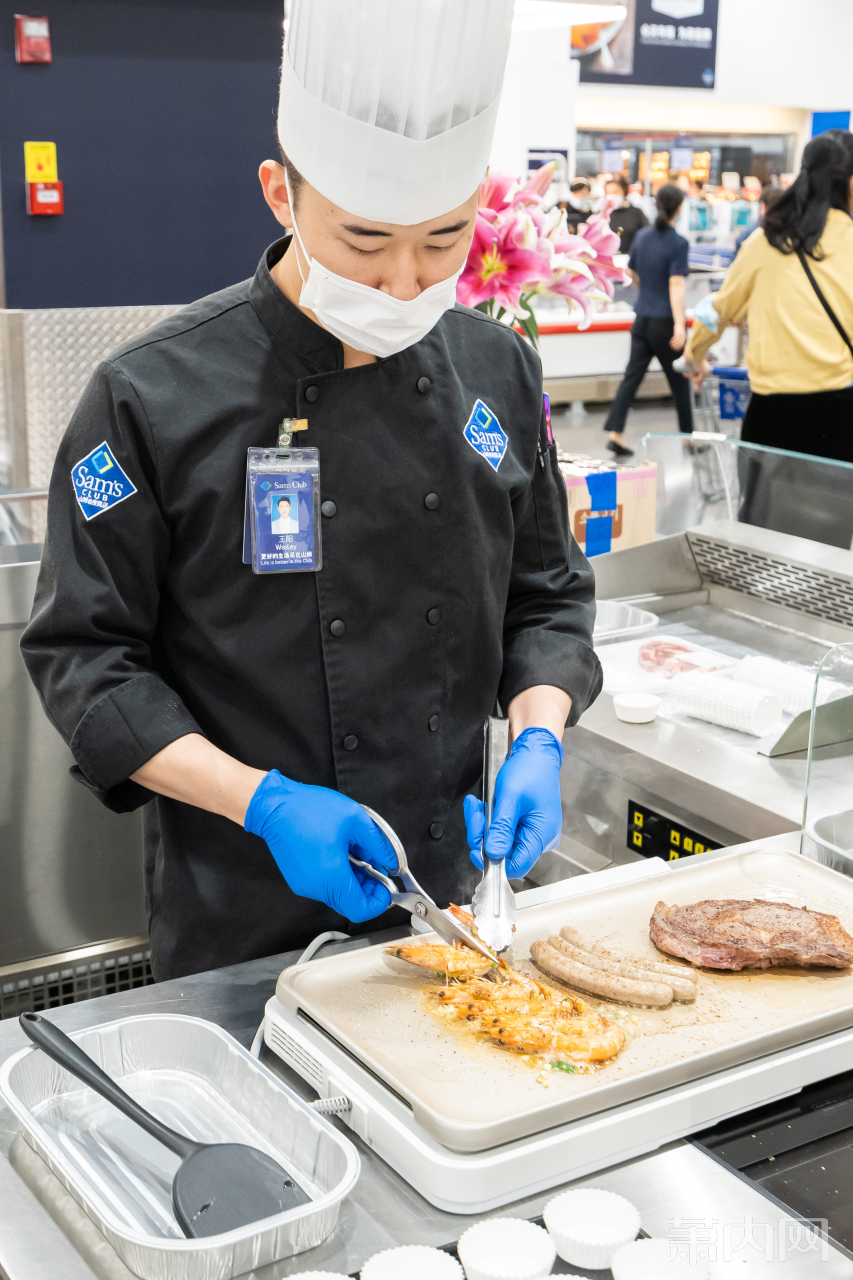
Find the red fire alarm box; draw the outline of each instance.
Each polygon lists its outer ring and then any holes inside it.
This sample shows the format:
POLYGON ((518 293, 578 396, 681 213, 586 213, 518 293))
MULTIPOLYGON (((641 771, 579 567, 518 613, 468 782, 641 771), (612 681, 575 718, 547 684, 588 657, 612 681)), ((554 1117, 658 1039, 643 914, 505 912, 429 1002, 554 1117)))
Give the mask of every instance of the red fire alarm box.
POLYGON ((16 61, 20 63, 52 63, 52 57, 48 17, 37 17, 15 14, 15 39, 16 61))
POLYGON ((54 182, 30 182, 26 183, 27 207, 27 213, 31 215, 55 215, 64 213, 63 186, 61 181, 54 182))

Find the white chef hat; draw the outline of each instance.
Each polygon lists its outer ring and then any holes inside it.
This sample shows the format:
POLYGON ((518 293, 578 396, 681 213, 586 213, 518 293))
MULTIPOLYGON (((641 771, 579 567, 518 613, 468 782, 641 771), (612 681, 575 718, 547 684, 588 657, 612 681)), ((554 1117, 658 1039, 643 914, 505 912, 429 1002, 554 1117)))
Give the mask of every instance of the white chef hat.
POLYGON ((332 202, 364 219, 410 225, 445 214, 469 198, 483 178, 489 159, 512 23, 513 0, 293 0, 283 60, 278 122, 279 139, 285 154, 306 180, 332 202))

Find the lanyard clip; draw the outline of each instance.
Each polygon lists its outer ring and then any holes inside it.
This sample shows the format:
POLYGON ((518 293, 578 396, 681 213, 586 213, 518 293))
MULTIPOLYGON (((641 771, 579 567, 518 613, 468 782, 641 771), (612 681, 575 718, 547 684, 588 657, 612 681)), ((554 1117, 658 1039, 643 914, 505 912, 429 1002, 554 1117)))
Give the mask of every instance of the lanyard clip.
POLYGON ((289 450, 292 443, 293 435, 296 432, 307 430, 309 425, 307 419, 284 418, 279 425, 278 433, 277 450, 279 454, 284 450, 289 450))

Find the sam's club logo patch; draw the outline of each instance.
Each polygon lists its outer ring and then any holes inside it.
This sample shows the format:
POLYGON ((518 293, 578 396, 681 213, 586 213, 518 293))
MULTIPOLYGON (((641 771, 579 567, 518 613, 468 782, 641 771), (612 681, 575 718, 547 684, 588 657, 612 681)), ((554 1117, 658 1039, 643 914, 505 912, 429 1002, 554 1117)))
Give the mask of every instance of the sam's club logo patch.
POLYGON ((135 487, 117 462, 108 444, 104 442, 76 464, 71 471, 71 477, 78 503, 87 521, 137 492, 135 487))
POLYGON ((491 466, 497 471, 508 447, 508 439, 495 415, 482 400, 477 399, 464 430, 464 436, 473 449, 482 455, 491 466))

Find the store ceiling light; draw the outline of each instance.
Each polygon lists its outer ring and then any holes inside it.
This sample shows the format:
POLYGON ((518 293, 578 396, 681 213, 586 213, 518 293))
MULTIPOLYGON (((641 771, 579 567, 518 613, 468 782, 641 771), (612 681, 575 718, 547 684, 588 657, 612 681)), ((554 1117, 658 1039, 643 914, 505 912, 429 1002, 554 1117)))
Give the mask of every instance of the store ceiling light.
POLYGON ((607 24, 622 20, 627 16, 627 7, 621 4, 574 3, 570 0, 516 0, 513 30, 533 30, 572 26, 590 23, 607 24))

